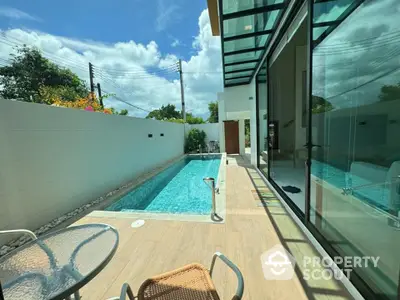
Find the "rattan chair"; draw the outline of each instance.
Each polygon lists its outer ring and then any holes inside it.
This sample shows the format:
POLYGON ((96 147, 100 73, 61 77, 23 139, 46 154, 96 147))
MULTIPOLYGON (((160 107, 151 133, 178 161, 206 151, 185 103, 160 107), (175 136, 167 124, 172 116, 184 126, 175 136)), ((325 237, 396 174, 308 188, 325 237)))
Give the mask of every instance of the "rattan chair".
POLYGON ((201 265, 196 263, 190 264, 178 269, 150 278, 143 282, 139 290, 136 299, 129 285, 125 283, 122 288, 120 296, 112 299, 126 300, 127 298, 131 300, 137 299, 140 300, 220 300, 212 280, 212 274, 217 256, 221 260, 232 269, 236 275, 238 280, 238 286, 235 294, 231 300, 238 300, 242 299, 244 287, 243 277, 238 267, 222 254, 216 251, 212 259, 210 270, 201 265))

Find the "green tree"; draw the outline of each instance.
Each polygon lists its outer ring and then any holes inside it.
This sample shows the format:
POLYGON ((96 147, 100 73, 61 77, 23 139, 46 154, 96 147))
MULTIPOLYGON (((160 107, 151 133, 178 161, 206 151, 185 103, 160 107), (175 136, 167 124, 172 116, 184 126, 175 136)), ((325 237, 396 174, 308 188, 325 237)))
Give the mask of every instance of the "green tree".
POLYGON ((216 101, 208 104, 208 107, 210 114, 209 118, 206 120, 210 123, 218 123, 218 102, 216 101))
POLYGON ((381 87, 381 92, 379 96, 380 101, 387 101, 400 100, 400 83, 396 84, 398 85, 385 85, 381 87))
POLYGON ((195 117, 191 114, 193 113, 186 113, 186 122, 190 124, 204 124, 205 122, 203 118, 201 117, 195 117))
POLYGON ((181 114, 178 110, 177 112, 175 105, 169 104, 165 106, 164 105, 159 109, 154 110, 149 113, 146 117, 147 118, 153 118, 157 120, 164 120, 175 119, 179 119, 181 118, 181 114))
POLYGON ((315 114, 326 112, 330 111, 330 110, 334 109, 333 105, 328 101, 325 99, 321 97, 313 95, 312 98, 312 113, 315 114))
POLYGON ((205 150, 206 146, 205 140, 206 138, 206 133, 202 130, 196 129, 198 128, 194 128, 189 131, 186 141, 185 146, 185 152, 191 152, 196 150, 200 148, 205 150))
MULTIPOLYGON (((146 117, 147 118, 153 118, 157 120, 161 120, 173 122, 178 123, 184 123, 181 112, 177 110, 176 109, 175 105, 169 104, 165 106, 164 105, 159 109, 154 110, 149 113, 146 117)), ((206 122, 200 117, 196 117, 192 114, 188 112, 187 114, 186 112, 186 122, 190 124, 202 124, 206 122)))
POLYGON ((122 109, 119 113, 119 115, 128 115, 128 110, 126 109, 122 109))
POLYGON ((128 113, 129 113, 127 109, 122 109, 122 110, 118 112, 115 108, 111 107, 109 108, 108 108, 114 116, 115 115, 128 115, 128 113))
POLYGON ((26 101, 31 101, 40 103, 44 102, 40 94, 40 89, 44 87, 53 87, 58 89, 55 93, 62 97, 65 101, 72 101, 78 98, 87 96, 89 92, 84 82, 78 76, 68 69, 62 68, 51 62, 43 56, 38 49, 25 46, 18 47, 15 54, 11 54, 11 65, 0 67, 0 85, 2 88, 0 92, 0 96, 10 99, 20 99, 26 101))

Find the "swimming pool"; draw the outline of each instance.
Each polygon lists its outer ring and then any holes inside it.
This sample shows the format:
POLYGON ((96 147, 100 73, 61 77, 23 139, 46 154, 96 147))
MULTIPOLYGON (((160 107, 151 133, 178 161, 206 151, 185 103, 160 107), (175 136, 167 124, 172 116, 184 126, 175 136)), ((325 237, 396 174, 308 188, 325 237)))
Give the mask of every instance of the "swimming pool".
POLYGON ((210 214, 212 203, 210 188, 203 182, 203 178, 208 177, 214 177, 217 184, 219 170, 221 161, 221 155, 195 155, 188 156, 175 163, 137 187, 105 209, 106 211, 129 212, 136 212, 140 211, 145 212, 183 214, 210 214))

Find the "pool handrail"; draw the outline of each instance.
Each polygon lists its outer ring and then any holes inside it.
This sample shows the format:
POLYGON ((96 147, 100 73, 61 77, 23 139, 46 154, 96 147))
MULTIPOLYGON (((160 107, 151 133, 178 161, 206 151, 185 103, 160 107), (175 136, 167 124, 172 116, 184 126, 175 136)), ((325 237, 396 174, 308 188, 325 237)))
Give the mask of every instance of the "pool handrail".
POLYGON ((212 195, 212 211, 211 216, 214 217, 216 216, 216 207, 215 190, 215 179, 211 177, 206 177, 202 179, 204 180, 203 181, 210 187, 212 195), (211 182, 211 185, 208 183, 211 182))
POLYGON ((342 189, 344 195, 349 195, 353 194, 353 191, 365 188, 376 186, 380 186, 382 185, 395 183, 399 181, 400 181, 400 175, 392 178, 392 181, 389 182, 385 181, 386 182, 372 183, 366 184, 353 187, 349 187, 343 188, 342 189))

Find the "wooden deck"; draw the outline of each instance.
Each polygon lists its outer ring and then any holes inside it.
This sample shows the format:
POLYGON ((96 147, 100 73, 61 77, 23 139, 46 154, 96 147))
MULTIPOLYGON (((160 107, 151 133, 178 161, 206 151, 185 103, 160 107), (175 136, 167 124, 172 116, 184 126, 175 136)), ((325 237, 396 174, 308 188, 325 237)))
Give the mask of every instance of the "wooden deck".
MULTIPOLYGON (((107 223, 118 229, 120 236, 120 243, 116 254, 107 267, 81 291, 82 299, 106 299, 113 296, 118 296, 123 283, 127 281, 135 292, 146 278, 194 262, 202 263, 208 267, 213 253, 218 250, 223 253, 239 266, 245 278, 245 291, 243 299, 252 299, 256 300, 269 299, 352 299, 341 284, 333 280, 319 280, 307 281, 303 279, 302 265, 296 265, 294 279, 283 281, 264 280, 261 264, 260 255, 279 243, 290 251, 297 261, 302 261, 303 256, 313 256, 317 254, 306 238, 276 198, 270 194, 254 169, 246 164, 240 156, 230 157, 227 169, 226 188, 227 212, 225 224, 218 224, 175 221, 147 220, 143 227, 134 229, 130 226, 134 219, 84 217, 75 224, 94 223, 107 223), (262 191, 261 198, 268 202, 267 207, 263 207, 256 190, 262 191)), ((236 280, 233 274, 221 264, 217 264, 214 275, 214 281, 222 299, 231 299, 236 287, 236 280)))

